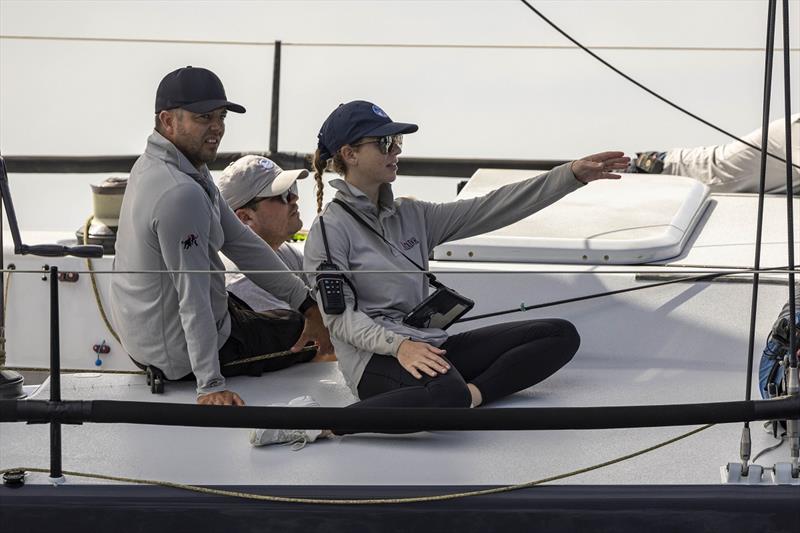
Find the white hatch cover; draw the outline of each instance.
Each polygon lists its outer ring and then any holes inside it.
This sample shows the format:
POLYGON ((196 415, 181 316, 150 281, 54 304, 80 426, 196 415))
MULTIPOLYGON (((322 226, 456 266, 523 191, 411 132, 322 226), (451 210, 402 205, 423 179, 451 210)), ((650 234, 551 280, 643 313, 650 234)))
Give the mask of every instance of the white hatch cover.
MULTIPOLYGON (((690 178, 662 175, 624 174, 621 180, 599 180, 570 194, 546 208, 514 224, 486 234, 443 244, 434 249, 434 260, 532 262, 581 264, 632 264, 663 260, 679 255, 706 206, 709 190, 707 186, 690 178)), ((457 198, 464 199, 483 195, 502 186, 536 175, 537 171, 480 169, 471 178, 457 198)))

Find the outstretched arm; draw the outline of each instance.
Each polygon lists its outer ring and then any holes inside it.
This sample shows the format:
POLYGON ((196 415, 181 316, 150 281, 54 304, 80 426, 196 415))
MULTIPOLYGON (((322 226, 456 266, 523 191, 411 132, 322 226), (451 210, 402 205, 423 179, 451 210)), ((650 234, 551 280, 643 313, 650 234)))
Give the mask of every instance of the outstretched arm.
POLYGON ((629 158, 623 156, 623 152, 602 152, 556 167, 550 171, 519 182, 506 185, 481 197, 440 204, 419 202, 423 209, 430 249, 444 242, 460 239, 495 230, 518 221, 548 206, 587 183, 600 179, 617 179, 621 176, 613 171, 625 169, 629 158))

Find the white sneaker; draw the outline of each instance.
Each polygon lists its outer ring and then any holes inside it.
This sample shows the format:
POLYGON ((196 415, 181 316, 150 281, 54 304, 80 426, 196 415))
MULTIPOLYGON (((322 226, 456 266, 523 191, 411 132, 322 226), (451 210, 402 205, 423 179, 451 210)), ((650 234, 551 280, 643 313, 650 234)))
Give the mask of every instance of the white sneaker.
MULTIPOLYGON (((255 429, 251 431, 249 439, 252 446, 256 447, 273 444, 291 444, 292 451, 297 451, 305 447, 307 443, 313 442, 322 434, 321 430, 274 429, 273 429, 255 429)), ((270 404, 274 406, 305 407, 319 407, 319 403, 315 399, 307 395, 292 399, 288 404, 270 404)))

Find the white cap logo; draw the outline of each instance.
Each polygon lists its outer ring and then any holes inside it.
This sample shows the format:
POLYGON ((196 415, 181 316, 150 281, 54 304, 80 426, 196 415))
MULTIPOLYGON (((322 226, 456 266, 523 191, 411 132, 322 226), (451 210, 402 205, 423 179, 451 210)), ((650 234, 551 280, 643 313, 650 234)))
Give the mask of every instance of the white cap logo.
POLYGON ((372 109, 375 114, 383 118, 388 118, 388 116, 381 108, 376 105, 373 104, 372 109))
POLYGON ((274 164, 271 160, 266 158, 261 158, 258 163, 264 170, 268 171, 272 170, 274 166, 274 164))

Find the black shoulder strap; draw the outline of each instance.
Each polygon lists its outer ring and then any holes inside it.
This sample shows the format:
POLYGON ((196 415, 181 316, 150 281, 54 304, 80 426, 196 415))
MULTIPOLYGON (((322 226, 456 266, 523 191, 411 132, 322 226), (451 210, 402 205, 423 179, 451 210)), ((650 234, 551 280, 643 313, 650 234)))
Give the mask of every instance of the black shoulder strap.
MULTIPOLYGON (((335 197, 332 201, 340 206, 357 221, 367 229, 376 235, 388 245, 399 253, 421 271, 425 271, 425 269, 415 261, 409 257, 389 241, 369 224, 346 203, 335 197)), ((437 288, 441 288, 443 285, 438 281, 434 275, 426 271, 425 274, 431 285, 437 288)))

